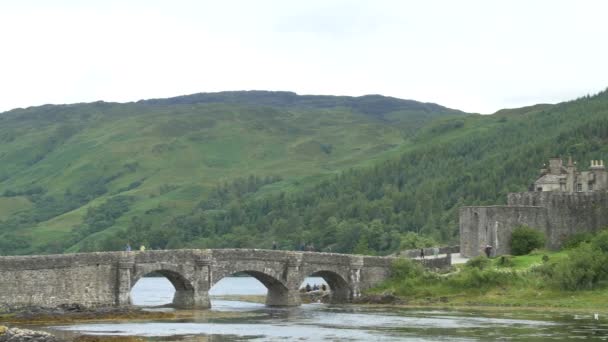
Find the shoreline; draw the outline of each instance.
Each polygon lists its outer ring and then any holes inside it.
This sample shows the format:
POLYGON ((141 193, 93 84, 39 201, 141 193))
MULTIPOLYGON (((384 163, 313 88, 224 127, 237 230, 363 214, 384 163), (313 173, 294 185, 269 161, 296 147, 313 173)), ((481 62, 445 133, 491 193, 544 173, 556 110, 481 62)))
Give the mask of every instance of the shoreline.
POLYGON ((86 309, 82 311, 62 312, 58 312, 52 309, 48 309, 39 310, 39 308, 18 310, 11 312, 0 313, 0 325, 4 325, 43 326, 55 324, 69 324, 87 322, 135 321, 172 320, 177 320, 193 318, 208 319, 226 318, 248 316, 254 316, 254 313, 232 312, 205 310, 176 309, 168 307, 159 306, 157 307, 126 307, 122 308, 106 307, 102 308, 86 309))
MULTIPOLYGON (((367 294, 353 302, 352 304, 368 306, 412 308, 436 308, 456 310, 465 310, 469 309, 493 311, 541 311, 573 313, 588 312, 608 314, 608 306, 603 302, 599 302, 595 305, 552 305, 548 303, 525 303, 521 302, 507 303, 498 303, 489 301, 477 300, 473 297, 468 301, 461 298, 453 302, 454 298, 444 297, 429 297, 424 299, 418 298, 413 299, 389 294, 367 294)), ((597 294, 598 298, 605 296, 602 294, 597 294)), ((564 294, 564 296, 569 296, 569 294, 564 294)))
MULTIPOLYGON (((245 315, 255 316, 255 313, 249 313, 225 311, 216 311, 208 309, 198 309, 194 310, 182 309, 177 309, 165 306, 151 307, 133 307, 118 308, 110 307, 60 312, 54 309, 48 309, 32 308, 0 313, 0 325, 41 326, 66 323, 71 324, 86 322, 133 321, 172 320, 186 319, 195 317, 212 319, 238 317, 245 315)), ((527 311, 534 312, 539 311, 569 313, 596 313, 608 315, 608 307, 603 306, 569 307, 565 306, 500 304, 479 302, 470 304, 442 302, 426 303, 408 303, 405 299, 395 296, 389 296, 394 301, 388 302, 382 302, 384 296, 368 296, 351 303, 337 305, 349 305, 366 307, 385 308, 460 310, 467 311, 471 310, 486 311, 527 311), (380 302, 375 300, 380 298, 380 302)), ((266 299, 265 295, 226 295, 212 297, 220 300, 249 302, 250 303, 264 304, 266 299)), ((301 304, 310 304, 310 302, 304 302, 301 304)))
POLYGON ((606 307, 575 308, 551 306, 513 306, 489 304, 480 304, 480 303, 468 305, 456 304, 452 305, 440 304, 389 304, 367 303, 358 303, 354 305, 369 307, 386 307, 410 309, 435 309, 467 311, 473 310, 482 311, 522 311, 535 312, 542 311, 547 312, 574 313, 596 313, 608 315, 608 308, 606 307))

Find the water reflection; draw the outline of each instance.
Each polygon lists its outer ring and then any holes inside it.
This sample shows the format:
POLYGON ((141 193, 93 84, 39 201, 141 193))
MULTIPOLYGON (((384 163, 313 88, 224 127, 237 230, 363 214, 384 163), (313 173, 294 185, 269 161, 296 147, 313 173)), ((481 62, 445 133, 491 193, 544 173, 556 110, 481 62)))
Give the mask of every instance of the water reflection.
MULTIPOLYGON (((157 306, 171 304, 175 290, 172 284, 167 278, 161 277, 149 277, 140 279, 133 287, 131 294, 132 305, 141 306, 157 306)), ((267 294, 267 288, 260 282, 252 277, 227 277, 222 279, 210 289, 209 294, 212 298, 213 303, 213 297, 221 296, 246 295, 263 296, 267 294)), ((304 284, 327 285, 323 278, 317 277, 307 277, 304 284)))

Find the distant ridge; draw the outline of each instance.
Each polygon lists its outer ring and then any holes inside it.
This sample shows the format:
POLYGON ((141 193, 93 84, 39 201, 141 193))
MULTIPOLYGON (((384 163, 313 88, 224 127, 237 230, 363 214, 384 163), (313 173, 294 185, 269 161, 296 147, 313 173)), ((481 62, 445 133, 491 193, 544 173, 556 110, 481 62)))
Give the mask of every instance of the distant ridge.
POLYGON ((250 91, 232 91, 201 93, 165 98, 142 100, 137 102, 154 105, 167 105, 213 103, 223 103, 277 107, 296 107, 321 109, 339 107, 345 107, 366 114, 379 116, 391 112, 403 110, 427 112, 452 112, 456 114, 466 114, 461 111, 452 109, 433 103, 427 103, 384 96, 375 94, 356 97, 346 96, 320 95, 299 95, 294 92, 282 91, 271 91, 254 90, 250 91))

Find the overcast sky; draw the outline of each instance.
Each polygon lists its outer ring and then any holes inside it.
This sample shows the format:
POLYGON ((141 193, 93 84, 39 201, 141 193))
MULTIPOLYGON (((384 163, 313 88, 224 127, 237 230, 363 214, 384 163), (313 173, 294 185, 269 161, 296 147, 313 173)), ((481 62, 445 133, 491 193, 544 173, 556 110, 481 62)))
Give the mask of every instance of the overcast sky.
POLYGON ((304 94, 358 95, 378 94, 435 103, 471 112, 491 113, 501 108, 558 102, 597 92, 608 87, 608 1, 507 0, 503 1, 423 1, 341 0, 213 1, 192 0, 142 1, 56 1, 0 0, 0 111, 48 103, 90 102, 98 100, 122 102, 203 92, 230 90, 286 90, 304 94))

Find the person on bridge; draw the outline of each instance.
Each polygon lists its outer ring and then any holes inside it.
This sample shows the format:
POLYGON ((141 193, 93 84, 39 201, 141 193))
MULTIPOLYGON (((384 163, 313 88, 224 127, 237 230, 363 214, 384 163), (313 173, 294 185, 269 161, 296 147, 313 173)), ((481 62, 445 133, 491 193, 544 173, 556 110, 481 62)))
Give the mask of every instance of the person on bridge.
POLYGON ((277 249, 277 245, 276 241, 273 241, 272 245, 272 249, 275 250, 277 249))
POLYGON ((128 252, 130 252, 132 249, 129 243, 127 243, 125 247, 125 251, 128 252))
POLYGON ((421 248, 420 251, 420 258, 423 259, 425 258, 424 249, 425 248, 421 248))
POLYGON ((142 252, 146 250, 146 247, 142 244, 140 247, 140 251, 142 251, 142 252))

